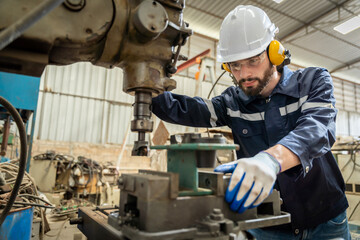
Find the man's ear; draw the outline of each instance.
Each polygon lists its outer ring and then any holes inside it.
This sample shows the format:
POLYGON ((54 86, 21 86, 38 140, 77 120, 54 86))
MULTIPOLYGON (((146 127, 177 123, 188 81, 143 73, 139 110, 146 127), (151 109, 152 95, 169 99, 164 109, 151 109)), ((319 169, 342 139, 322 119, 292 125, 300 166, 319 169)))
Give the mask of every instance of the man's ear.
POLYGON ((232 73, 229 73, 229 75, 232 79, 233 82, 236 87, 240 87, 239 86, 238 82, 232 73))

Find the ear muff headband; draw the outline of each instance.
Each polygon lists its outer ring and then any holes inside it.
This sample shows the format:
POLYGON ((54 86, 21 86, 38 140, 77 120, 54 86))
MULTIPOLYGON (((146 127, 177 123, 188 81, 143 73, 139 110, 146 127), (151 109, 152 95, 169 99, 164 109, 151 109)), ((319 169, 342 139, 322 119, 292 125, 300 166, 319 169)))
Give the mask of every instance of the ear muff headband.
POLYGON ((288 52, 279 41, 275 40, 274 40, 272 41, 271 41, 268 47, 268 54, 270 62, 274 65, 277 66, 281 65, 284 61, 288 54, 288 52))
MULTIPOLYGON (((276 40, 272 40, 274 41, 271 41, 267 49, 267 53, 270 61, 273 65, 278 66, 282 64, 284 62, 285 65, 289 64, 291 55, 289 51, 284 48, 282 44, 278 41, 276 40)), ((227 71, 231 73, 231 71, 226 63, 222 63, 222 69, 227 71)))

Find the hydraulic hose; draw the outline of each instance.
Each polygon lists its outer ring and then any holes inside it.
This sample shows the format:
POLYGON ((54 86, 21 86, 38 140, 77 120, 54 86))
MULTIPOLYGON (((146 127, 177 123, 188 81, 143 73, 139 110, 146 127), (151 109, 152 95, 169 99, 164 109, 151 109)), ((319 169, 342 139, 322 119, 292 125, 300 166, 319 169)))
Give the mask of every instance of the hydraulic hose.
POLYGON ((13 205, 15 200, 22 181, 26 169, 27 149, 27 143, 26 132, 24 124, 18 112, 13 105, 12 105, 4 98, 0 96, 0 104, 9 112, 16 124, 19 131, 20 139, 20 150, 19 169, 15 183, 12 190, 11 194, 7 203, 1 214, 0 219, 0 226, 1 226, 5 219, 8 213, 11 209, 13 205))

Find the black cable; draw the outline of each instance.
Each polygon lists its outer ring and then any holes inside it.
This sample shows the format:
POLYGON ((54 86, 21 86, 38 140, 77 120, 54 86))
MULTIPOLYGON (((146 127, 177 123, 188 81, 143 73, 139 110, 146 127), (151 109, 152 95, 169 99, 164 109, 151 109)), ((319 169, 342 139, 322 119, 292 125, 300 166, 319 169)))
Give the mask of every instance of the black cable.
MULTIPOLYGON (((209 99, 212 92, 214 88, 223 75, 227 72, 224 70, 220 75, 212 86, 211 90, 210 90, 208 95, 207 98, 208 99, 209 99)), ((207 127, 207 132, 209 138, 210 136, 209 129, 207 127)), ((220 163, 221 163, 219 160, 217 161, 220 163)))
POLYGON ((217 79, 213 85, 207 97, 207 99, 209 99, 212 92, 214 88, 223 75, 226 73, 225 69, 217 79))
POLYGON ((20 152, 19 168, 16 180, 13 187, 11 194, 1 214, 0 219, 0 227, 4 221, 14 202, 22 181, 25 171, 26 167, 27 151, 27 140, 25 127, 22 121, 22 119, 15 107, 10 104, 7 100, 0 96, 0 104, 9 112, 16 124, 18 128, 20 137, 20 148, 21 154, 20 152))
MULTIPOLYGON (((224 70, 220 75, 212 86, 211 90, 210 90, 208 95, 207 98, 208 99, 209 99, 212 92, 214 88, 223 75, 227 72, 224 70)), ((218 163, 222 164, 222 163, 216 155, 216 159, 218 163)), ((210 136, 209 129, 207 127, 207 131, 209 138, 210 136)))
POLYGON ((350 215, 348 219, 350 222, 351 218, 360 204, 360 200, 355 207, 354 208, 354 209, 350 215))
MULTIPOLYGON (((221 78, 226 72, 226 71, 225 69, 215 82, 212 87, 208 95, 207 99, 209 99, 210 96, 212 91, 213 90, 215 86, 221 78)), ((240 138, 239 139, 239 143, 241 148, 242 148, 244 152, 246 157, 250 157, 250 155, 247 151, 240 138)), ((232 77, 232 79, 235 85, 238 86, 238 85, 235 78, 231 75, 232 77)), ((210 138, 210 136, 209 127, 208 129, 207 127, 207 133, 210 138)), ((220 164, 221 164, 221 161, 218 159, 217 159, 220 164)))
POLYGON ((30 27, 45 15, 55 8, 61 4, 65 0, 49 0, 47 1, 43 1, 39 4, 31 11, 16 22, 10 26, 6 28, 0 32, 0 51, 17 38, 30 27))
POLYGON ((56 207, 49 205, 51 206, 39 204, 27 202, 21 202, 15 201, 14 204, 19 205, 26 205, 39 207, 46 208, 54 208, 56 207))
POLYGON ((52 204, 38 196, 33 195, 29 194, 19 194, 18 197, 28 197, 39 200, 45 203, 45 204, 52 205, 52 204))
POLYGON ((341 171, 351 162, 353 162, 353 167, 351 172, 349 176, 345 182, 345 183, 349 183, 348 182, 352 176, 355 170, 356 166, 360 165, 356 163, 356 153, 358 149, 359 145, 360 144, 357 144, 354 149, 353 148, 351 152, 350 159, 348 161, 341 170, 341 171))

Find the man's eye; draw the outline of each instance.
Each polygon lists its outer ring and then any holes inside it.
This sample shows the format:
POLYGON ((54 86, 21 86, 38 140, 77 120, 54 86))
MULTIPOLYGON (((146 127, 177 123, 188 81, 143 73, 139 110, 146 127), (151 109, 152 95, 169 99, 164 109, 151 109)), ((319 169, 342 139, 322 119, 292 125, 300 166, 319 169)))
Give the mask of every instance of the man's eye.
POLYGON ((250 59, 249 62, 249 64, 253 65, 257 63, 259 60, 258 58, 253 58, 255 59, 250 59))

